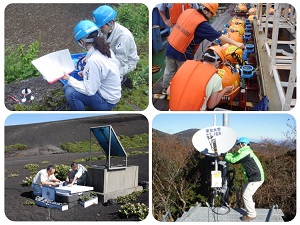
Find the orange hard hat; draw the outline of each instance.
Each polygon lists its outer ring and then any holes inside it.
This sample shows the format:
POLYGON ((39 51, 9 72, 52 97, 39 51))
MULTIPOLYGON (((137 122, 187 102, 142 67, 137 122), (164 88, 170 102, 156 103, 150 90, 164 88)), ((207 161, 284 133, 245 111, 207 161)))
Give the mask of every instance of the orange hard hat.
POLYGON ((255 15, 256 13, 256 8, 250 8, 248 12, 249 15, 255 15))
POLYGON ((210 49, 214 51, 220 58, 222 61, 223 63, 225 60, 226 54, 224 49, 220 46, 218 45, 214 45, 216 46, 211 46, 207 49, 210 49))
POLYGON ((207 8, 210 12, 212 12, 213 15, 216 16, 216 14, 219 4, 217 3, 202 3, 203 6, 207 8))

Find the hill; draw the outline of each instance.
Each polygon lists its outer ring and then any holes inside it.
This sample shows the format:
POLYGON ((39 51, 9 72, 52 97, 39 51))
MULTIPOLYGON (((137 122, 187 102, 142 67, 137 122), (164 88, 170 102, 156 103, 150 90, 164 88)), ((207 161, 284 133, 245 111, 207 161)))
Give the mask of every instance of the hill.
POLYGON ((40 123, 24 125, 8 126, 5 127, 5 146, 12 145, 18 143, 25 144, 31 147, 49 145, 53 145, 57 146, 61 143, 88 140, 90 137, 90 127, 111 125, 118 136, 121 135, 130 136, 137 134, 148 133, 148 121, 143 115, 135 114, 119 114, 117 115, 109 115, 92 117, 60 121, 40 123))
MULTIPOLYGON (((32 189, 30 186, 23 186, 24 181, 38 170, 46 168, 49 164, 60 165, 70 165, 72 161, 88 158, 89 153, 65 153, 58 147, 60 143, 67 142, 75 142, 90 139, 90 127, 112 125, 116 135, 120 135, 131 136, 135 134, 139 134, 148 133, 149 129, 148 120, 143 115, 133 114, 117 114, 110 115, 52 122, 13 126, 5 126, 5 145, 12 145, 19 143, 28 145, 29 149, 25 150, 21 150, 17 153, 13 151, 9 154, 5 153, 5 188, 4 199, 5 214, 8 219, 12 221, 116 221, 139 221, 137 217, 124 218, 119 216, 118 211, 122 205, 116 203, 110 204, 101 203, 84 208, 79 204, 72 207, 65 211, 61 211, 55 208, 45 208, 33 204, 32 189), (24 168, 28 164, 39 165, 35 172, 24 168)), ((138 166, 138 181, 140 185, 146 188, 149 181, 149 150, 147 146, 136 150, 143 153, 128 156, 128 166, 133 165, 138 166)), ((148 206, 149 202, 149 193, 146 191, 139 195, 136 200, 127 200, 131 203, 142 203, 148 206)), ((86 166, 95 165, 106 165, 106 159, 100 159, 91 162, 85 161, 80 163, 86 166)), ((126 152, 131 151, 131 149, 125 149, 126 152)), ((99 152, 92 154, 98 156, 99 152)), ((117 160, 116 163, 121 163, 117 160)))

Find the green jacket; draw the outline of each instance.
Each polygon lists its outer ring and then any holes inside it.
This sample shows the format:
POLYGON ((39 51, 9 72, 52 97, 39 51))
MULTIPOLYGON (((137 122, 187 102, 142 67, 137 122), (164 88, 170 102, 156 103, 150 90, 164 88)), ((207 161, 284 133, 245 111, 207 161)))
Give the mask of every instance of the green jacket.
POLYGON ((230 163, 235 164, 241 163, 243 171, 245 179, 250 182, 263 181, 264 181, 264 171, 260 161, 259 160, 250 147, 251 146, 245 146, 241 148, 240 148, 237 153, 227 153, 225 156, 225 160, 230 163))

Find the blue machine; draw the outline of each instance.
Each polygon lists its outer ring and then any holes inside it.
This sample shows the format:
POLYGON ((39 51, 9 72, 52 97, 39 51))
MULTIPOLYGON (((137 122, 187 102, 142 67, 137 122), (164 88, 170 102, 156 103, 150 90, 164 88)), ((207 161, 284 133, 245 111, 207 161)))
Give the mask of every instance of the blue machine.
POLYGON ((245 32, 244 35, 244 39, 245 41, 249 41, 252 37, 252 34, 249 32, 245 32))
MULTIPOLYGON (((85 52, 81 53, 71 54, 71 57, 74 63, 75 69, 70 75, 71 76, 78 80, 84 80, 78 74, 79 71, 83 70, 86 63, 83 60, 87 53, 85 52)), ((67 82, 67 81, 63 79, 60 79, 60 81, 64 86, 67 82)))
POLYGON ((253 53, 254 53, 254 44, 246 44, 246 46, 245 46, 248 54, 253 53))
POLYGON ((245 65, 241 67, 241 77, 242 79, 247 78, 248 78, 248 79, 253 77, 254 75, 254 67, 250 65, 245 65))
MULTIPOLYGON (((155 7, 152 12, 152 36, 153 52, 155 53, 157 53, 162 50, 166 46, 163 46, 167 43, 163 43, 162 36, 168 36, 170 33, 170 28, 165 25, 158 11, 157 7, 155 7)), ((168 10, 165 11, 167 18, 168 16, 168 10)))

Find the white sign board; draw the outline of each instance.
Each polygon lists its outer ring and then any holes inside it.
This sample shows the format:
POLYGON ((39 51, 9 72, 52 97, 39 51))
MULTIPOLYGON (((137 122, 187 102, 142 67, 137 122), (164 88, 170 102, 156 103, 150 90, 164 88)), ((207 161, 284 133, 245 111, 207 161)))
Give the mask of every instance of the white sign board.
POLYGON ((73 72, 75 69, 74 63, 71 57, 71 55, 68 49, 63 49, 65 50, 62 50, 50 53, 32 61, 32 63, 36 68, 49 83, 50 84, 54 83, 60 79, 64 76, 64 72, 69 73, 73 72))

